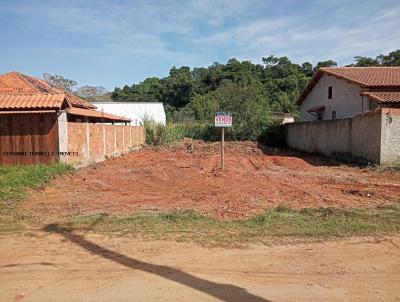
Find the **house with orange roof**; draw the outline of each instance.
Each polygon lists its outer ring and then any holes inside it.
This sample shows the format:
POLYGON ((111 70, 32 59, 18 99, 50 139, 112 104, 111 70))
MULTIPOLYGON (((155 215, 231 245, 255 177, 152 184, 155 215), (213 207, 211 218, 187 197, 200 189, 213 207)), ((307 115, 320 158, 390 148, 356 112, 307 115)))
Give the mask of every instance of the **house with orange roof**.
POLYGON ((138 127, 129 127, 130 119, 101 111, 96 110, 95 106, 89 102, 73 94, 52 86, 45 81, 16 72, 11 72, 0 76, 0 165, 15 164, 30 164, 49 163, 57 161, 87 163, 104 159, 105 157, 122 153, 143 142, 143 133, 140 137, 137 132, 144 131, 138 127))
POLYGON ((297 102, 300 106, 300 122, 285 125, 287 146, 298 150, 360 162, 371 162, 390 165, 400 163, 400 67, 330 67, 319 69, 299 97, 297 102))
POLYGON ((329 67, 325 68, 320 68, 303 91, 297 101, 300 106, 300 117, 302 121, 326 120, 347 118, 351 117, 381 108, 391 108, 400 107, 400 67, 329 67))

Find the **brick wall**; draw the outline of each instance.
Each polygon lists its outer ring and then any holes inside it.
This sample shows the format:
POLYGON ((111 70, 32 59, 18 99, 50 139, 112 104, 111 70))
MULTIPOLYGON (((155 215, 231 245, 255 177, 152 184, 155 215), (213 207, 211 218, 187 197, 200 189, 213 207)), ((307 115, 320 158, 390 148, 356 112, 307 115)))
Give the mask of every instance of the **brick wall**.
POLYGON ((104 160, 107 157, 119 155, 127 152, 144 144, 144 130, 142 126, 134 126, 114 125, 68 122, 67 132, 68 150, 69 154, 63 160, 69 163, 77 163, 86 164, 92 162, 104 160))

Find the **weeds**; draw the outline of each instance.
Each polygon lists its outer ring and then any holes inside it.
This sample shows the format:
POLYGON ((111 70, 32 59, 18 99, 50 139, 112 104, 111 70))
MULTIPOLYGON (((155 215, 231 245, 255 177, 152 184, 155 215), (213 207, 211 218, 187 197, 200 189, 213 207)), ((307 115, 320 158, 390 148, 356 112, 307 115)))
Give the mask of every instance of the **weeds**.
POLYGON ((356 209, 346 210, 329 208, 297 210, 281 207, 269 210, 247 219, 226 221, 199 214, 190 210, 167 213, 141 213, 119 216, 95 215, 72 217, 69 222, 73 230, 89 230, 113 235, 126 236, 137 236, 145 238, 174 240, 181 241, 192 241, 205 246, 240 246, 251 243, 262 243, 266 244, 272 240, 296 238, 322 239, 327 238, 385 234, 396 233, 400 231, 400 207, 393 206, 381 209, 356 209))
POLYGON ((144 125, 146 133, 146 143, 149 145, 153 145, 157 146, 168 143, 181 141, 185 138, 200 139, 208 141, 215 141, 219 139, 219 134, 216 128, 210 125, 198 123, 170 123, 166 125, 157 124, 150 121, 145 121, 144 125))
POLYGON ((26 194, 26 188, 36 188, 43 185, 55 176, 72 171, 74 167, 59 163, 54 163, 56 164, 31 166, 20 166, 0 167, 0 210, 3 211, 6 209, 13 208, 15 201, 22 199, 26 194))

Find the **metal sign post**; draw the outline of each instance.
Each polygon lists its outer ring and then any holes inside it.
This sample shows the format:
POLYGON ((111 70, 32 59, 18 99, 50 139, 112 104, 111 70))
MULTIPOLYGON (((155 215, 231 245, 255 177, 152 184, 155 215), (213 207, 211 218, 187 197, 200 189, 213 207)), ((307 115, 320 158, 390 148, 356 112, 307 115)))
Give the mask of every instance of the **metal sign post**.
POLYGON ((215 115, 215 127, 223 128, 221 130, 221 170, 225 169, 224 168, 224 139, 225 133, 224 129, 232 126, 232 114, 228 112, 217 112, 215 115))

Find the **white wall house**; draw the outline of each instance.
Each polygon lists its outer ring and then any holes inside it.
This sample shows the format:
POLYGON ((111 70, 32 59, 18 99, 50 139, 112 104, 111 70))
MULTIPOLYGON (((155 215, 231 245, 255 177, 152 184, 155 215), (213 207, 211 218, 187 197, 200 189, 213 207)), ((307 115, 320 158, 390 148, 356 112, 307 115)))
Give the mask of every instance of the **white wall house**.
POLYGON ((134 125, 142 125, 144 119, 148 119, 161 124, 166 125, 166 116, 164 108, 163 103, 157 102, 95 102, 93 103, 97 108, 97 110, 102 111, 129 118, 134 125))
POLYGON ((394 67, 333 67, 331 68, 321 68, 312 79, 299 98, 298 103, 301 104, 300 113, 300 117, 302 121, 309 121, 339 119, 351 117, 376 109, 378 107, 396 107, 400 105, 400 98, 398 78, 400 74, 400 68, 394 67))
POLYGON ((400 160, 400 67, 334 67, 332 68, 322 68, 317 71, 298 99, 298 104, 301 105, 300 116, 302 121, 285 125, 286 145, 291 148, 305 152, 316 153, 361 163, 372 162, 388 165, 392 165, 400 160))

